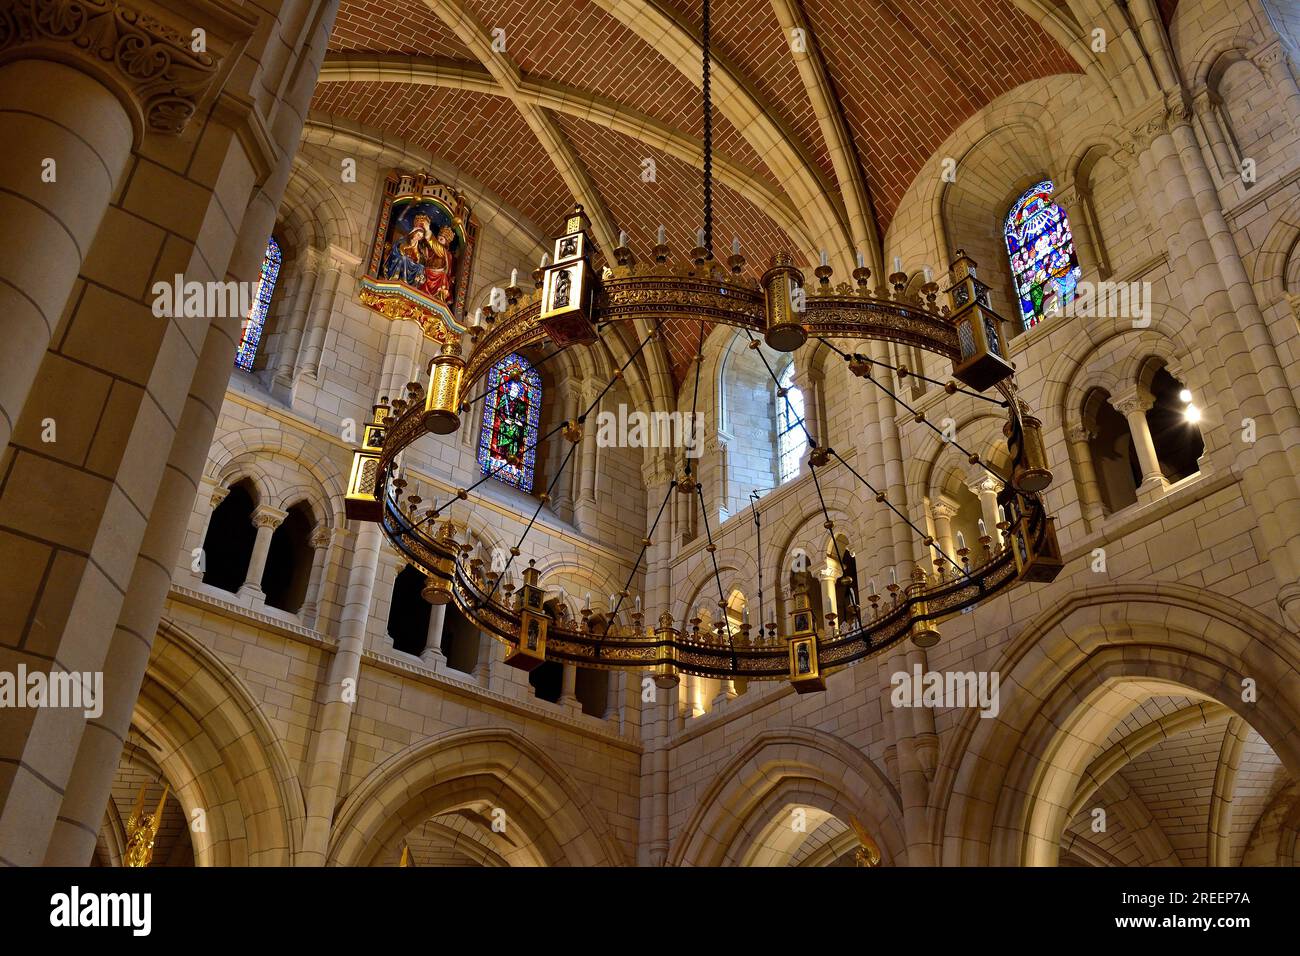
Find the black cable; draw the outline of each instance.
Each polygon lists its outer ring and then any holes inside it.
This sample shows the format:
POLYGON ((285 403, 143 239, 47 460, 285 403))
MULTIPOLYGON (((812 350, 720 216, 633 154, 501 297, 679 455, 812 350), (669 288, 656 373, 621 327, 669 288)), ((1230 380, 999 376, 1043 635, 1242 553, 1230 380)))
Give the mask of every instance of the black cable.
POLYGON ((712 161, 712 117, 710 59, 710 0, 703 0, 702 25, 702 89, 703 111, 703 216, 704 248, 706 252, 706 259, 713 260, 712 161))

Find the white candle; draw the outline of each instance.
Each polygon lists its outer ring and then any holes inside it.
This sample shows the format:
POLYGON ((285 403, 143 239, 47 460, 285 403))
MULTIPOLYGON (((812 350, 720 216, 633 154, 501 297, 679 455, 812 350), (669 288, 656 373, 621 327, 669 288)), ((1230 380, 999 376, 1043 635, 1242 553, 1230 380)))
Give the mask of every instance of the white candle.
POLYGON ((986 526, 984 521, 981 517, 978 521, 978 525, 980 536, 983 537, 987 536, 986 526))
POLYGON ((480 326, 482 322, 482 308, 476 308, 473 318, 473 326, 476 327, 480 326))
POLYGON ((619 237, 619 247, 627 247, 627 232, 620 230, 619 237))
POLYGON ((657 242, 660 246, 666 244, 666 231, 664 225, 659 225, 657 231, 657 242))
POLYGON ((933 274, 931 268, 927 265, 923 270, 923 275, 925 283, 930 283, 933 278, 933 274))
POLYGON ((634 608, 637 613, 641 612, 641 599, 639 595, 636 595, 634 603, 634 608))
POLYGON ((877 592, 876 583, 873 578, 869 580, 869 594, 874 596, 877 592))
POLYGON ((550 259, 548 253, 544 253, 540 261, 540 267, 545 268, 549 265, 550 259))
POLYGON ((964 549, 965 545, 964 535, 959 530, 956 534, 957 546, 959 550, 964 549))
POLYGON ((588 591, 584 597, 584 604, 583 606, 585 610, 591 610, 591 595, 588 591))
POLYGON ((891 567, 889 571, 890 584, 896 584, 897 582, 896 570, 891 567))
POLYGON ((733 255, 738 256, 741 254, 741 243, 739 237, 735 235, 732 242, 731 249, 733 255))
POLYGON ((860 250, 856 254, 856 263, 858 268, 865 268, 865 258, 864 254, 860 250))
POLYGON ((743 625, 748 626, 749 624, 749 614, 747 606, 742 612, 742 621, 743 625))
POLYGON ((901 257, 895 256, 893 260, 894 270, 895 273, 899 273, 903 271, 903 263, 901 257))
POLYGON ((820 265, 824 266, 828 265, 828 253, 824 250, 820 250, 820 265))
POLYGON ((609 600, 608 604, 610 612, 612 613, 616 605, 616 594, 610 593, 609 600))
POLYGON ((705 234, 703 228, 698 228, 696 234, 697 247, 703 247, 705 242, 705 234))

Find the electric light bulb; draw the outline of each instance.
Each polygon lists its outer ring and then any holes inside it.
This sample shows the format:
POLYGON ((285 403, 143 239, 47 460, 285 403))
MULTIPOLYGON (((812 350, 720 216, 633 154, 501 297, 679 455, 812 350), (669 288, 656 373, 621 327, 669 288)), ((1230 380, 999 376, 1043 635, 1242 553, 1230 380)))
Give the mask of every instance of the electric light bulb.
POLYGON ((1185 404, 1190 404, 1194 398, 1189 389, 1182 389, 1179 394, 1179 400, 1185 404))
POLYGON ((1195 424, 1199 422, 1201 418, 1201 411, 1194 405, 1189 404, 1184 412, 1184 417, 1188 423, 1195 424))

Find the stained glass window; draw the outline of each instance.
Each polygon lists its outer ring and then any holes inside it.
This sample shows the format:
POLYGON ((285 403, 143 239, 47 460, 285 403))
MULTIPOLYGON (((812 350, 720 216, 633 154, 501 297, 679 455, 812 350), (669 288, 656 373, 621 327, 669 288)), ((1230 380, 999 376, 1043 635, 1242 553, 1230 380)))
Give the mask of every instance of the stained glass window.
POLYGON ((481 472, 527 492, 532 492, 542 395, 541 378, 537 371, 519 354, 511 354, 492 367, 487 375, 487 388, 478 455, 481 472))
POLYGON ((1067 215, 1062 207, 1052 201, 1054 186, 1051 181, 1042 181, 1026 191, 1012 207, 1005 224, 1005 235, 1011 268, 1020 302, 1023 324, 1026 329, 1034 327, 1046 316, 1060 311, 1073 299, 1081 271, 1067 215))
POLYGON ((807 447, 807 439, 802 426, 805 411, 803 394, 793 383, 794 365, 791 361, 779 378, 778 394, 776 399, 778 427, 777 431, 779 483, 783 483, 796 477, 799 473, 801 459, 807 447), (779 393, 785 389, 784 397, 779 393))
POLYGON ((258 284, 249 313, 245 321, 236 358, 236 366, 251 372, 281 265, 281 250, 277 241, 273 237, 268 240, 258 284))

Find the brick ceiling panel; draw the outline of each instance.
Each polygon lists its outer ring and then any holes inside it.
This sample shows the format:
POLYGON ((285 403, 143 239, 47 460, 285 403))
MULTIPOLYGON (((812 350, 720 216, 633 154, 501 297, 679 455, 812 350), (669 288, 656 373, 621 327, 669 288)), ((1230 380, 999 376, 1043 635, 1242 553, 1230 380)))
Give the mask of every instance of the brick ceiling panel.
MULTIPOLYGON (((488 31, 499 28, 505 31, 506 57, 528 75, 582 88, 630 107, 693 136, 702 136, 702 119, 699 89, 646 41, 588 0, 468 0, 467 6, 488 31)), ((715 113, 714 134, 715 148, 742 164, 767 173, 762 160, 726 119, 715 113)))
POLYGON ((990 101, 1022 83, 1058 73, 1080 73, 1079 67, 1040 27, 1005 0, 805 0, 804 9, 828 65, 867 174, 881 231, 886 230, 908 185, 952 131, 990 101))
POLYGON ((473 56, 433 11, 421 0, 341 0, 329 46, 331 51, 440 56, 473 61, 473 56))
MULTIPOLYGON (((589 122, 566 116, 556 118, 606 203, 612 217, 628 235, 630 247, 641 262, 651 258, 658 225, 664 224, 673 262, 687 261, 701 224, 702 172, 694 167, 589 122), (641 158, 647 154, 655 161, 655 181, 643 181, 641 158)), ((729 255, 732 236, 740 238, 748 262, 746 271, 755 277, 763 271, 775 251, 798 252, 786 233, 752 203, 731 189, 714 182, 714 253, 720 260, 729 255)), ((698 344, 698 326, 693 323, 667 323, 664 343, 671 361, 675 383, 680 387, 698 344)))
MULTIPOLYGON (((808 150, 815 163, 833 181, 833 166, 812 105, 790 49, 789 41, 769 3, 750 0, 714 0, 711 15, 711 47, 718 58, 739 69, 762 101, 808 150)), ((699 0, 665 0, 664 5, 697 36, 701 26, 701 5, 699 0)))
POLYGON ((476 92, 396 83, 330 83, 318 87, 311 108, 350 119, 398 135, 438 156, 476 179, 534 222, 543 233, 548 233, 572 205, 572 195, 532 131, 509 99, 476 92))

